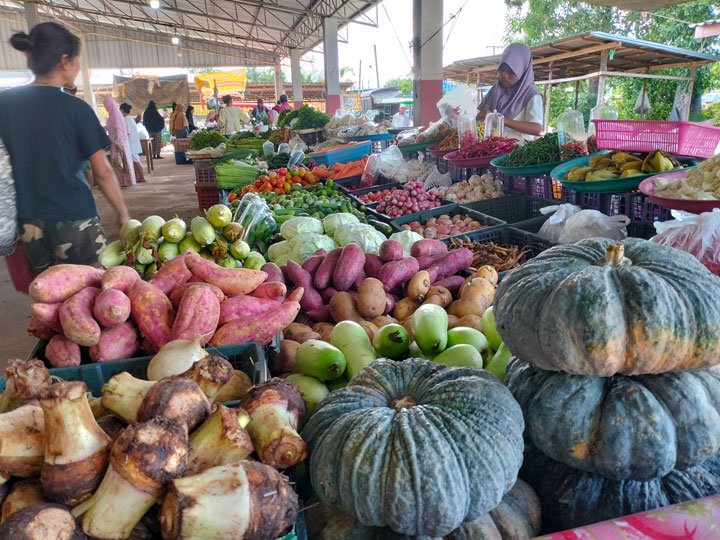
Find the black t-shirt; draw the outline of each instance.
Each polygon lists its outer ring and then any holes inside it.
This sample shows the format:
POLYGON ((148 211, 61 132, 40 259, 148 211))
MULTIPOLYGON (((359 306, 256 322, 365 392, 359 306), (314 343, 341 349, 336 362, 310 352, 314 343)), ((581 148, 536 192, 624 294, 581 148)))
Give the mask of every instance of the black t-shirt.
POLYGON ((83 173, 83 164, 92 155, 111 144, 110 140, 91 107, 81 99, 62 92, 59 88, 40 86, 23 86, 0 93, 0 135, 10 155, 15 182, 18 213, 18 218, 39 219, 54 221, 72 221, 98 216, 93 196, 83 173))

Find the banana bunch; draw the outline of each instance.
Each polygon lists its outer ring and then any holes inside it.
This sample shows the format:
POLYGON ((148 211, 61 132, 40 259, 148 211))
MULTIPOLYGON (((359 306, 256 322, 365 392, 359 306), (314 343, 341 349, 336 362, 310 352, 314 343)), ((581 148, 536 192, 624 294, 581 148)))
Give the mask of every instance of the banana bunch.
POLYGON ((622 151, 618 151, 590 157, 587 166, 574 167, 569 170, 566 176, 567 181, 598 181, 617 178, 625 178, 648 173, 665 172, 682 166, 675 158, 660 150, 656 150, 648 154, 638 156, 622 151))

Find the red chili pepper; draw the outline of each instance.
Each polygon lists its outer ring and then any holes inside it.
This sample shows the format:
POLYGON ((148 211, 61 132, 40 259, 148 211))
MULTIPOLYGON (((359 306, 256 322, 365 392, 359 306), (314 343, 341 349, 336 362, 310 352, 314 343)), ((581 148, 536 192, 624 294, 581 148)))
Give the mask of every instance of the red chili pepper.
POLYGON ((490 157, 506 154, 512 151, 517 146, 517 140, 504 137, 488 137, 472 145, 461 148, 458 152, 457 157, 461 159, 468 159, 490 157))

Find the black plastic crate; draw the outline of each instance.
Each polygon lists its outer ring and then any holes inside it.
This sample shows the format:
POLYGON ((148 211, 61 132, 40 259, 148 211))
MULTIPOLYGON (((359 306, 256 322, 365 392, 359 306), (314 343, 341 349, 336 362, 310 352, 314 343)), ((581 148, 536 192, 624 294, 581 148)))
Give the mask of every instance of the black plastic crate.
MULTIPOLYGON (((485 243, 491 242, 506 247, 512 246, 529 247, 527 258, 532 258, 555 245, 531 232, 506 225, 507 226, 489 228, 471 232, 452 238, 457 240, 468 239, 476 242, 485 243)), ((446 243, 450 243, 450 239, 445 239, 446 243)))
POLYGON ((378 176, 374 185, 370 186, 361 186, 361 175, 345 178, 332 181, 347 193, 356 191, 360 189, 365 189, 388 184, 397 183, 392 180, 381 175, 378 176))
POLYGON ((507 194, 531 195, 531 185, 527 177, 505 175, 496 171, 494 176, 499 179, 503 185, 503 191, 507 194))
POLYGON ((469 203, 461 203, 461 206, 499 219, 509 224, 520 223, 532 219, 545 217, 540 211, 541 208, 548 206, 560 205, 560 201, 531 196, 517 195, 502 197, 469 203))
POLYGON ((621 194, 611 194, 583 192, 578 192, 576 198, 576 204, 584 209, 592 209, 597 210, 608 216, 615 216, 623 213, 624 209, 624 196, 621 194))
MULTIPOLYGON (((433 209, 411 214, 397 218, 391 221, 391 225, 401 230, 403 225, 409 224, 414 221, 418 221, 423 225, 430 219, 445 214, 452 216, 459 214, 468 215, 483 225, 482 231, 492 228, 501 227, 507 223, 499 219, 461 206, 457 204, 448 204, 433 209)), ((465 235, 471 233, 461 233, 465 235)), ((456 235, 448 238, 451 238, 459 235, 456 235)))
POLYGON ((628 237, 632 237, 645 239, 649 239, 657 234, 653 223, 649 223, 641 221, 631 221, 627 226, 628 237))

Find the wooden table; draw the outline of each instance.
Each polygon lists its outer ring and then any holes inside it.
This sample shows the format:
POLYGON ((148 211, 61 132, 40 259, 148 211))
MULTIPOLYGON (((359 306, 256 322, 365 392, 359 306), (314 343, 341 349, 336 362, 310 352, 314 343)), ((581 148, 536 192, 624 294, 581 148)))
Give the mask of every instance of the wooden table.
POLYGON ((148 173, 154 170, 153 156, 152 149, 152 139, 142 139, 140 142, 144 154, 146 158, 147 167, 148 173))

